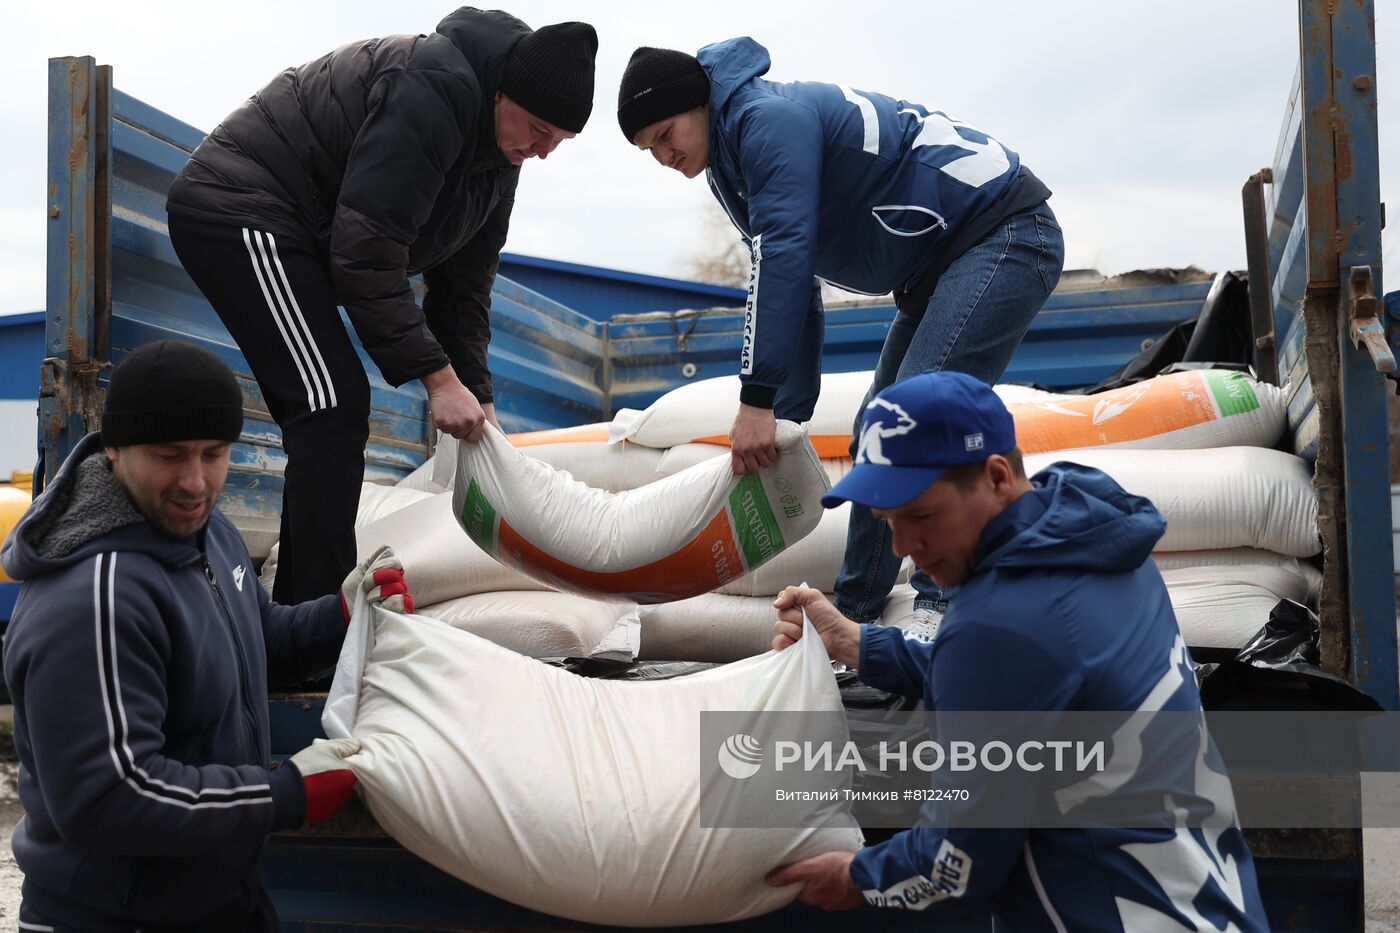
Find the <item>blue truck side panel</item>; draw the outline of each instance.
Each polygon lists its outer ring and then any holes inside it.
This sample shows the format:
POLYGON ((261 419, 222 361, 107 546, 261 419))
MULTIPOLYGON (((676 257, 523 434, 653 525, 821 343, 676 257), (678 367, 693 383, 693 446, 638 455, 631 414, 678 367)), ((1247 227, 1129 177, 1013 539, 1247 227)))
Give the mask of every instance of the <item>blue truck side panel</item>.
POLYGON ((1331 627, 1348 637, 1340 645, 1324 634, 1324 656, 1388 709, 1400 708, 1393 581, 1377 569, 1393 566, 1392 542, 1387 525, 1389 452, 1387 402, 1391 387, 1377 360, 1351 338, 1352 320, 1367 312, 1385 318, 1377 296, 1381 295, 1379 165, 1376 121, 1374 12, 1370 3, 1332 5, 1318 0, 1300 2, 1301 64, 1276 152, 1272 198, 1271 263, 1280 372, 1290 389, 1289 416, 1295 451, 1311 459, 1327 458, 1319 467, 1320 529, 1327 545, 1344 553, 1344 560, 1331 560, 1324 585, 1323 614, 1346 612, 1348 625, 1331 627), (1344 499, 1345 524, 1335 522, 1339 496, 1344 499))
POLYGON ((1374 478, 1389 474, 1388 397, 1394 387, 1382 368, 1386 363, 1354 343, 1349 326, 1365 312, 1383 321, 1379 298, 1383 294, 1374 15, 1369 4, 1338 4, 1333 11, 1317 3, 1302 18, 1305 37, 1326 27, 1332 56, 1326 81, 1336 129, 1323 135, 1309 122, 1307 144, 1311 156, 1314 135, 1324 136, 1323 146, 1332 145, 1332 156, 1323 166, 1330 174, 1320 182, 1335 193, 1335 211, 1326 227, 1313 226, 1317 234, 1328 239, 1325 259, 1310 252, 1309 286, 1328 289, 1340 299, 1339 351, 1346 504, 1347 587, 1351 620, 1351 672, 1357 684, 1391 710, 1400 709, 1400 667, 1397 663, 1396 607, 1393 582, 1376 573, 1377 567, 1393 566, 1393 541, 1388 524, 1389 490, 1374 478), (1365 269, 1370 295, 1357 294, 1357 275, 1365 269))
MULTIPOLYGON (((1380 294, 1376 168, 1373 88, 1358 79, 1375 74, 1370 1, 1330 8, 1328 0, 1301 0, 1301 76, 1289 101, 1268 195, 1270 264, 1280 371, 1290 388, 1289 417, 1295 449, 1316 462, 1320 497, 1332 496, 1323 613, 1325 636, 1334 642, 1324 660, 1393 709, 1398 703, 1390 541, 1382 526, 1386 445, 1383 378, 1347 337, 1351 306, 1341 301, 1343 271, 1367 264, 1380 294)), ((51 61, 49 289, 41 427, 52 468, 95 416, 104 366, 143 342, 167 335, 203 341, 236 367, 244 383, 250 422, 236 454, 238 482, 224 505, 253 540, 274 528, 283 460, 278 433, 238 352, 176 263, 164 230, 163 191, 200 137, 198 131, 110 88, 110 74, 87 58, 51 61)), ((740 316, 733 312, 675 313, 719 304, 707 290, 682 288, 667 280, 514 257, 520 283, 503 274, 494 293, 492 361, 506 426, 516 430, 601 420, 620 407, 639 407, 684 381, 735 371, 740 316), (627 314, 619 292, 583 295, 588 276, 611 280, 644 303, 627 314), (580 295, 572 309, 539 293, 580 295), (677 304, 659 304, 667 288, 677 304)), ((435 872, 377 833, 331 828, 327 832, 279 835, 269 845, 262 870, 291 929, 576 928, 574 924, 515 908, 435 872)), ((1056 293, 1014 360, 1008 378, 1059 387, 1094 383, 1171 326, 1198 313, 1212 283, 1056 293)), ((1360 847, 1300 848, 1284 837, 1258 859, 1262 887, 1275 927, 1301 930, 1352 928, 1359 922, 1360 847)), ((422 391, 393 389, 375 381, 371 476, 391 480, 422 459, 429 443, 422 391)), ((894 309, 877 303, 831 308, 826 352, 829 372, 871 368, 894 309)), ((320 695, 273 697, 271 704, 275 754, 293 753, 319 734, 320 695)), ((789 910, 742 926, 754 930, 832 923, 824 916, 789 910)), ((876 923, 894 929, 927 925, 918 914, 881 913, 876 923)), ((975 911, 954 929, 987 929, 975 911)))
MULTIPOLYGON (((1056 292, 1035 320, 1008 368, 1004 381, 1037 383, 1055 389, 1092 385, 1124 364, 1150 342, 1179 323, 1198 316, 1212 284, 1209 280, 1176 284, 1056 292)), ((744 314, 740 310, 725 312, 624 315, 609 321, 610 399, 612 409, 644 407, 664 392, 687 381, 737 373, 744 314)), ((850 372, 874 369, 895 309, 892 304, 864 303, 827 307, 823 371, 850 372)))
POLYGON ((711 308, 734 308, 743 306, 746 292, 742 289, 602 268, 505 252, 501 256, 499 273, 522 285, 578 311, 595 321, 604 322, 619 314, 711 308))

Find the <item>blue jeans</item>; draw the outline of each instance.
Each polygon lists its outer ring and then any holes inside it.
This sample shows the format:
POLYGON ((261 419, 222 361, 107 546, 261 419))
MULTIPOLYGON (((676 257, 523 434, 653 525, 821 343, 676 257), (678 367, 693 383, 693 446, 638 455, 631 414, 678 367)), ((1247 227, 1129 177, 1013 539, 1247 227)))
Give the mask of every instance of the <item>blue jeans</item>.
MULTIPOLYGON (((853 457, 866 404, 889 385, 926 371, 957 370, 994 385, 1003 374, 1030 324, 1057 284, 1064 263, 1063 236, 1048 204, 1009 217, 950 265, 940 278, 922 316, 898 312, 889 330, 870 387, 853 425, 851 451, 853 457)), ((845 616, 859 622, 876 622, 902 563, 892 552, 889 526, 865 507, 853 504, 843 565, 835 584, 835 604, 845 616)), ((940 587, 920 570, 912 579, 916 592, 915 607, 943 611, 955 590, 940 587)))

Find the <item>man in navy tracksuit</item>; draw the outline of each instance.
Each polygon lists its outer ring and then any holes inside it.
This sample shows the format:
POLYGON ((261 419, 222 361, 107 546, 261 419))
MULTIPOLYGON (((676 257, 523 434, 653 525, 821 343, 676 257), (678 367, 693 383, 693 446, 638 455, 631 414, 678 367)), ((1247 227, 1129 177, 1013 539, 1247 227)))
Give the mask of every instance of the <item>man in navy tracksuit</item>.
MULTIPOLYGON (((925 106, 850 87, 812 82, 776 83, 762 78, 770 66, 768 51, 744 36, 707 46, 695 57, 676 51, 640 47, 628 63, 619 94, 619 122, 627 139, 688 178, 705 171, 712 190, 752 250, 752 263, 740 365, 740 407, 730 433, 735 472, 758 469, 774 459, 775 418, 806 422, 813 412, 820 385, 823 324, 820 282, 867 295, 893 293, 898 306, 865 401, 897 380, 930 370, 956 370, 995 384, 1035 316, 1057 283, 1063 263, 1063 237, 1046 201, 1050 193, 1011 150, 979 129, 925 106)), ((900 569, 883 525, 858 503, 852 510, 846 555, 836 586, 837 607, 857 621, 875 621, 900 569)), ((914 578, 916 615, 931 620, 949 596, 921 572, 914 578)))
POLYGON ((4 673, 13 701, 23 817, 13 832, 14 857, 25 876, 19 926, 22 930, 163 931, 276 930, 277 916, 253 869, 266 834, 332 816, 349 798, 355 778, 343 761, 360 749, 355 738, 317 743, 270 771, 267 683, 295 682, 333 665, 347 628, 344 600, 365 584, 375 601, 409 606, 400 567, 391 559, 355 568, 339 593, 290 607, 272 603, 260 585, 246 549, 234 525, 215 508, 243 420, 243 399, 236 377, 214 354, 191 345, 167 341, 144 346, 128 355, 112 373, 100 431, 85 438, 3 544, 3 567, 22 585, 5 640, 4 673))
MULTIPOLYGON (((930 373, 884 390, 866 410, 858 461, 822 502, 829 508, 844 501, 863 502, 891 527, 895 553, 909 556, 940 585, 960 586, 932 642, 906 637, 898 628, 858 624, 842 615, 816 590, 791 587, 779 596, 774 648, 785 649, 802 636, 803 609, 831 654, 875 687, 922 699, 939 730, 946 714, 1002 711, 1052 720, 1056 711, 1124 712, 1145 725, 1141 745, 1115 743, 1104 773, 1118 798, 1135 806, 1126 822, 1085 820, 1084 825, 1123 827, 1141 815, 1147 828, 996 829, 920 825, 858 853, 827 853, 770 873, 770 884, 806 883, 800 899, 832 909, 872 905, 922 910, 986 897, 1001 930, 1096 931, 1267 929, 1252 860, 1236 817, 1231 784, 1204 726, 1192 667, 1160 575, 1149 557, 1166 524, 1148 500, 1129 495, 1099 470, 1060 462, 1027 480, 1010 415, 990 387, 960 373, 930 373), (1169 816, 1188 811, 1203 816, 1193 826, 1169 816), (1169 727, 1188 718, 1191 728, 1169 727)), ((1099 791, 1072 784, 1053 793, 1068 813, 1099 791)))

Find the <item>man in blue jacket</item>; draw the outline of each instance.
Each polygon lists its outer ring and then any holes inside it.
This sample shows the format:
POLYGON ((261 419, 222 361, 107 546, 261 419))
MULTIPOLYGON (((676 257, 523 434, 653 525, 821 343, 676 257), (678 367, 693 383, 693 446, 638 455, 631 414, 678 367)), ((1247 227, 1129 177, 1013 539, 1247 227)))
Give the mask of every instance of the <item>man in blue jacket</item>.
POLYGON ((348 603, 363 585, 373 601, 411 612, 401 568, 391 557, 359 566, 338 593, 292 607, 273 604, 261 587, 246 549, 234 525, 215 508, 243 420, 243 398, 235 376, 212 352, 169 340, 137 348, 113 370, 99 432, 86 437, 17 525, 0 553, 7 574, 23 582, 5 640, 4 673, 14 704, 14 738, 20 760, 19 791, 25 814, 13 832, 14 856, 24 875, 21 930, 278 930, 277 916, 254 870, 266 834, 329 818, 349 800, 355 778, 343 761, 360 750, 354 738, 314 744, 271 771, 267 697, 268 682, 296 682, 333 665, 344 639, 348 603))
MULTIPOLYGON (((822 501, 828 508, 846 500, 867 504, 890 527, 896 553, 909 556, 941 586, 960 586, 932 642, 908 638, 898 629, 858 624, 842 615, 816 590, 791 587, 778 596, 774 648, 782 650, 801 637, 804 610, 830 653, 875 687, 922 699, 935 722, 960 711, 1031 713, 1086 711, 1135 713, 1134 721, 1171 725, 1170 712, 1198 722, 1201 706, 1192 667, 1160 575, 1149 557, 1166 524, 1148 500, 1129 495, 1100 471, 1061 462, 1027 479, 1010 415, 988 386, 960 373, 931 373, 915 377, 883 391, 865 411, 864 430, 883 431, 880 460, 861 459, 822 501)), ((1212 743, 1194 727, 1152 731, 1167 738, 1111 755, 1106 766, 1123 798, 1142 808, 1148 828, 983 829, 922 824, 858 853, 827 853, 771 872, 772 884, 806 883, 800 899, 834 910, 868 904, 924 910, 985 897, 1004 930, 1267 930, 1250 853, 1238 825, 1230 783, 1212 743), (1166 817, 1187 811, 1205 815, 1194 828, 1166 817)))
MULTIPOLYGON (((740 366, 740 407, 730 433, 735 473, 758 469, 773 461, 775 418, 808 421, 819 393, 823 328, 820 281, 869 296, 893 292, 899 309, 889 331, 865 402, 894 382, 928 370, 954 370, 996 383, 1033 319, 1058 281, 1063 262, 1063 236, 1046 201, 1050 193, 1012 151, 986 133, 941 112, 886 95, 816 82, 775 83, 762 78, 771 65, 767 50, 749 37, 707 45, 695 57, 676 51, 641 47, 633 54, 621 83, 618 118, 627 140, 690 179, 705 171, 711 188, 752 251, 752 261, 740 366)), ((836 585, 837 607, 857 621, 875 621, 899 571, 884 525, 857 503, 852 510, 846 557, 836 585)), ((915 576, 916 610, 924 618, 945 605, 947 596, 922 573, 915 576)))

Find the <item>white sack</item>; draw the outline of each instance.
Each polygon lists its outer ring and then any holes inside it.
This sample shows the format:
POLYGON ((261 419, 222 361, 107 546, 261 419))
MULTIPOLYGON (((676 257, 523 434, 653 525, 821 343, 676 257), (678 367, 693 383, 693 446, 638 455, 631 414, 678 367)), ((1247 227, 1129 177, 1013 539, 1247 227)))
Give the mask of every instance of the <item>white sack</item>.
MULTIPOLYGON (((610 443, 606 441, 561 441, 557 443, 533 443, 519 448, 524 454, 569 474, 576 480, 594 488, 617 492, 637 488, 683 471, 713 458, 730 456, 729 447, 712 444, 684 444, 666 451, 631 443, 610 443)), ((430 480, 424 481, 424 488, 436 493, 451 487, 454 483, 457 444, 453 442, 443 448, 440 455, 420 468, 418 472, 447 470, 448 482, 440 488, 430 480)), ((821 461, 832 483, 849 471, 849 458, 821 461)))
POLYGON ((455 480, 458 444, 454 437, 439 431, 433 456, 428 462, 431 466, 429 479, 436 486, 449 490, 455 480))
MULTIPOLYGON (((1268 580, 1274 580, 1273 572, 1279 571, 1300 579, 1306 597, 1299 602, 1314 602, 1320 597, 1322 585, 1322 574, 1312 562, 1253 548, 1235 548, 1219 550, 1155 552, 1151 556, 1161 573, 1202 568, 1236 568, 1263 567, 1268 580)), ((1274 589, 1279 594, 1290 590, 1274 589)))
MULTIPOLYGON (((1310 576, 1291 568, 1286 563, 1268 562, 1254 565, 1203 565, 1162 572, 1170 600, 1185 643, 1192 648, 1239 648, 1265 624, 1272 609, 1282 597, 1306 603, 1309 594, 1310 576)), ((915 592, 911 585, 894 588, 884 606, 880 624, 907 629, 912 621, 915 592)))
MULTIPOLYGON (((362 483, 354 527, 358 530, 389 514, 430 497, 434 493, 401 484, 388 486, 372 483, 362 483)), ((270 594, 275 583, 280 548, 274 543, 262 567, 259 580, 270 594)))
POLYGON ((618 492, 636 488, 663 478, 659 470, 664 452, 632 444, 609 444, 604 441, 533 445, 520 449, 524 454, 569 474, 577 481, 597 489, 618 492))
MULTIPOLYGON (((786 587, 806 581, 809 586, 827 592, 834 591, 836 580, 844 559, 851 508, 848 502, 835 508, 824 510, 817 528, 799 542, 755 571, 716 590, 720 594, 748 596, 764 596, 770 599, 786 587)), ((896 583, 905 583, 912 574, 912 562, 906 558, 902 563, 896 583)))
MULTIPOLYGON (((1185 643, 1192 648, 1239 648, 1266 623, 1270 612, 1282 597, 1307 602, 1308 577, 1277 565, 1200 566, 1163 572, 1169 597, 1185 643)), ((894 588, 884 606, 880 624, 907 629, 912 622, 915 593, 911 585, 894 588)))
POLYGON ((827 851, 856 851, 862 840, 846 814, 835 814, 824 826, 798 829, 707 829, 700 826, 701 769, 697 767, 702 711, 839 711, 843 709, 824 649, 811 628, 793 649, 663 682, 633 683, 584 678, 526 658, 433 619, 373 609, 361 598, 355 611, 322 720, 328 736, 356 735, 364 749, 346 761, 357 777, 357 789, 380 826, 417 856, 472 885, 531 909, 607 926, 670 926, 733 921, 778 909, 794 899, 800 886, 769 887, 762 877, 773 868, 827 851))
POLYGON ((595 657, 632 661, 637 655, 640 626, 636 605, 617 601, 592 600, 578 595, 545 591, 504 591, 466 596, 416 610, 420 614, 441 620, 455 628, 484 638, 502 647, 531 658, 595 657))
MULTIPOLYGON (((695 458, 674 467, 665 475, 658 471, 663 452, 634 444, 613 444, 604 439, 578 441, 574 436, 588 433, 589 425, 573 429, 560 429, 507 436, 509 441, 526 455, 569 473, 578 481, 593 487, 610 491, 621 491, 647 484, 686 467, 704 458, 695 458), (559 438, 545 443, 537 442, 542 435, 559 438)), ((428 469, 428 484, 436 491, 453 488, 456 478, 458 442, 450 436, 441 435, 435 454, 425 465, 428 469)), ((600 426, 597 433, 606 437, 606 426, 600 426)))
POLYGON ((416 503, 432 497, 436 493, 402 486, 388 486, 366 483, 362 487, 355 523, 357 529, 365 527, 384 517, 395 513, 416 503))
POLYGON ((640 608, 641 632, 638 660, 672 660, 728 663, 761 654, 771 649, 776 611, 772 605, 776 592, 765 597, 715 594, 707 594, 688 599, 640 608))
MULTIPOLYGON (((660 452, 661 456, 657 471, 660 476, 672 475, 698 463, 717 456, 730 457, 730 449, 726 446, 707 443, 691 443, 680 445, 660 452)), ((843 452, 840 457, 821 457, 821 464, 827 475, 829 482, 833 485, 851 471, 851 459, 843 452)), ((610 445, 626 449, 638 449, 638 445, 632 444, 610 445)))
POLYGON ((1135 384, 1087 396, 1069 395, 1008 405, 1015 421, 1018 446, 1025 454, 1079 448, 1197 449, 1243 446, 1274 447, 1282 437, 1286 424, 1286 399, 1283 389, 1256 381, 1244 373, 1221 370, 1200 370, 1161 375, 1135 384))
POLYGON ((638 489, 615 493, 589 487, 512 447, 504 436, 489 426, 480 444, 459 444, 458 472, 453 492, 453 513, 484 551, 555 589, 592 594, 612 594, 643 603, 665 602, 708 592, 755 569, 805 537, 821 519, 820 497, 829 487, 816 454, 799 426, 783 421, 778 426, 778 461, 755 475, 733 476, 728 461, 717 457, 638 489))
MULTIPOLYGON (((713 443, 725 443, 739 406, 740 378, 734 375, 686 383, 664 394, 644 410, 622 409, 614 416, 609 436, 614 441, 624 440, 654 448, 670 448, 707 438, 713 443)), ((808 427, 813 436, 843 434, 849 438, 856 413, 872 382, 872 371, 822 374, 820 394, 808 427)))
POLYGON ((1239 648, 1267 623, 1270 613, 1279 600, 1284 598, 1306 603, 1309 596, 1309 580, 1305 575, 1270 563, 1249 565, 1195 567, 1163 572, 1172 604, 1185 641, 1189 647, 1220 648, 1239 648))
MULTIPOLYGON (((1256 549, 1238 548, 1228 550, 1154 553, 1152 558, 1162 573, 1186 643, 1192 647, 1237 647, 1262 627, 1274 605, 1283 597, 1305 603, 1316 600, 1321 588, 1321 573, 1308 562, 1256 549)), ((769 650, 776 612, 771 605, 773 596, 737 596, 709 594, 692 599, 641 609, 641 660, 730 662, 769 650)), ((915 589, 902 581, 892 589, 882 608, 880 624, 905 629, 912 623, 915 589)))
POLYGON ((1026 457, 1026 471, 1029 476, 1060 460, 1101 469, 1130 493, 1150 499, 1167 521, 1166 533, 1155 547, 1164 551, 1208 550, 1246 547, 1262 549, 1293 557, 1309 557, 1319 553, 1321 546, 1316 527, 1316 500, 1310 466, 1298 456, 1274 450, 1250 447, 1231 447, 1201 450, 1072 450, 1026 457))
POLYGON ((895 586, 885 600, 882 606, 880 622, 881 626, 894 626, 905 630, 912 622, 914 603, 917 593, 913 586, 909 584, 895 586))
POLYGON ((998 384, 993 387, 994 391, 1003 403, 1007 405, 1053 401, 1065 396, 1061 394, 1029 386, 1010 384, 998 384))
MULTIPOLYGON (((1082 447, 1119 446, 1166 449, 1186 449, 1229 446, 1275 446, 1285 429, 1285 398, 1282 390, 1237 372, 1207 370, 1170 374, 1092 396, 1060 395, 1018 386, 999 386, 995 389, 1012 410, 1022 451, 1028 453, 1082 447)), ((702 440, 723 444, 738 409, 739 377, 727 376, 686 384, 663 395, 643 411, 625 409, 616 413, 608 437, 657 448, 667 448, 702 440)), ((847 453, 853 423, 872 380, 871 372, 824 374, 820 397, 807 428, 820 457, 838 457, 847 453)))
POLYGON ((429 457, 413 471, 395 484, 396 488, 420 491, 430 494, 435 494, 443 491, 447 488, 433 481, 434 462, 433 458, 429 457))
POLYGON ((750 574, 726 584, 718 589, 718 593, 743 596, 765 596, 770 600, 785 587, 795 585, 805 580, 810 586, 825 591, 832 591, 844 556, 851 504, 844 503, 836 509, 824 509, 816 528, 804 538, 750 574))
POLYGON ((462 596, 499 591, 541 590, 549 588, 501 564, 484 552, 462 530, 452 514, 452 492, 448 491, 424 499, 357 530, 357 560, 363 560, 382 547, 389 546, 402 561, 407 584, 416 604, 429 606, 462 596))
MULTIPOLYGON (((770 650, 777 613, 772 604, 780 588, 765 596, 746 596, 707 594, 686 600, 640 608, 641 630, 640 660, 702 661, 728 663, 757 655, 770 650)), ((913 587, 901 582, 892 590, 883 607, 881 624, 906 628, 912 619, 914 592, 913 587)), ((811 580, 796 576, 787 585, 816 584, 811 580)))

